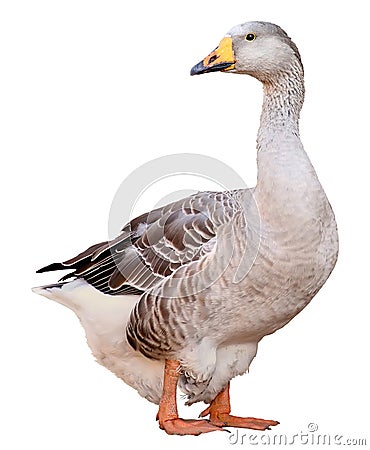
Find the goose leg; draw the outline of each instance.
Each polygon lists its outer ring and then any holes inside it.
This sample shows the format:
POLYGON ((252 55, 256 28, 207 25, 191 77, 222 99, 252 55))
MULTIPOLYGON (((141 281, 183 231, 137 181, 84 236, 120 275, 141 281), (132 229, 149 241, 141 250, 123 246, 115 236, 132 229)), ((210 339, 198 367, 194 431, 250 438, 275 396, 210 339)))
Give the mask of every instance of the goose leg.
POLYGON ((159 410, 157 416, 160 428, 166 431, 167 434, 190 435, 198 435, 200 434, 223 429, 220 426, 212 424, 206 420, 187 420, 179 418, 178 415, 176 400, 176 391, 179 374, 178 370, 180 363, 175 360, 166 360, 164 374, 163 391, 159 406, 159 410))
POLYGON ((210 423, 218 426, 246 428, 263 431, 264 430, 269 429, 270 426, 274 426, 279 424, 279 422, 272 420, 267 420, 250 417, 241 417, 230 415, 231 410, 229 392, 230 383, 228 383, 226 387, 218 394, 207 409, 200 414, 200 417, 210 416, 210 423))

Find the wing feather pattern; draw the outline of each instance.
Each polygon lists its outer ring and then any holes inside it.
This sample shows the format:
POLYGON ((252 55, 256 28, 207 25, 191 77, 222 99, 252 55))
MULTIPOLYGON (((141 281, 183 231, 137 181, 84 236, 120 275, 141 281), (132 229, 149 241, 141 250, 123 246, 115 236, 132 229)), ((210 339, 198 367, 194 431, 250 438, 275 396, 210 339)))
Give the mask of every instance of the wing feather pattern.
POLYGON ((231 218, 235 209, 235 200, 233 192, 201 192, 137 217, 126 224, 119 236, 111 241, 101 242, 90 247, 76 256, 62 263, 53 263, 37 271, 40 272, 67 269, 74 269, 61 280, 65 280, 72 277, 84 279, 93 286, 104 293, 112 295, 125 294, 141 294, 182 266, 198 259, 211 251, 217 241, 216 232, 219 225, 231 218))

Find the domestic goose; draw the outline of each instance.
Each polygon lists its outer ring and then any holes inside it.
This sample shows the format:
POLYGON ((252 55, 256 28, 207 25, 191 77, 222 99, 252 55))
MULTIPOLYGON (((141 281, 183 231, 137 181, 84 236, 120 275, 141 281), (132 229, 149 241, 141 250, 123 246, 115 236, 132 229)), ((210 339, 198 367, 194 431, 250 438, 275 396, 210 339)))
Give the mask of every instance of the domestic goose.
POLYGON ((248 22, 232 28, 214 51, 191 69, 191 76, 218 71, 251 75, 262 83, 264 95, 257 145, 258 178, 256 188, 223 192, 200 192, 136 218, 126 225, 116 239, 94 245, 70 260, 42 268, 38 272, 67 269, 73 270, 56 284, 35 288, 35 292, 65 305, 76 313, 85 329, 88 343, 96 359, 150 401, 159 404, 158 419, 160 427, 170 434, 199 434, 234 426, 262 430, 277 425, 277 421, 230 415, 229 383, 232 378, 246 372, 256 354, 259 340, 284 326, 306 306, 327 280, 337 260, 338 246, 337 227, 332 209, 300 140, 298 121, 304 98, 303 66, 297 47, 279 26, 264 22, 248 22), (178 417, 176 398, 177 385, 186 394, 188 404, 203 401, 209 404, 199 420, 184 420, 178 417))

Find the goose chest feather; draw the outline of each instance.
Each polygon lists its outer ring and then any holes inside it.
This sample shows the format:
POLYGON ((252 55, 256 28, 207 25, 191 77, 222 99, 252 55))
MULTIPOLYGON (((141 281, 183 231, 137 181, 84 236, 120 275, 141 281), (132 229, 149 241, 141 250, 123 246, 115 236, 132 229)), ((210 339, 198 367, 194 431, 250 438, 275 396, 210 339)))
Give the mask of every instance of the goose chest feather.
POLYGON ((223 192, 200 192, 133 219, 114 240, 94 245, 70 260, 49 265, 39 271, 74 269, 57 284, 35 288, 36 292, 71 308, 78 316, 86 331, 87 341, 98 361, 151 401, 159 404, 158 423, 168 434, 197 434, 216 430, 224 426, 236 426, 263 430, 279 422, 268 420, 230 416, 229 383, 232 378, 245 372, 256 354, 259 340, 286 324, 307 305, 327 280, 336 263, 338 251, 337 227, 332 209, 299 137, 299 117, 304 98, 303 66, 297 47, 279 26, 264 22, 248 22, 231 29, 217 48, 191 70, 192 75, 218 71, 251 75, 262 83, 264 95, 260 125, 257 138, 257 183, 255 188, 223 192), (187 395, 187 405, 202 400, 211 404, 201 415, 210 415, 210 421, 184 421, 178 417, 176 406, 176 385, 187 395))

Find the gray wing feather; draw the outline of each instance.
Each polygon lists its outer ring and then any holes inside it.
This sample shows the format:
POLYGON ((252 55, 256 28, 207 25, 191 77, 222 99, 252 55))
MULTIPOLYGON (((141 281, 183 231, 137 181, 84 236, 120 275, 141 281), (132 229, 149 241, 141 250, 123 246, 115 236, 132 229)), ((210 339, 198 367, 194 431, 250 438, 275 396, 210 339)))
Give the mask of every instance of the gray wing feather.
POLYGON ((127 223, 118 237, 113 240, 94 245, 73 258, 62 263, 54 263, 39 270, 38 273, 50 270, 75 269, 72 273, 67 274, 62 280, 72 277, 82 278, 101 291, 109 295, 128 294, 141 294, 152 287, 164 278, 169 276, 180 267, 197 260, 211 251, 216 241, 216 233, 217 227, 230 217, 235 209, 234 199, 232 193, 200 192, 184 199, 179 200, 140 216, 127 223))

